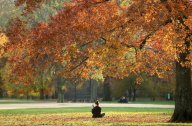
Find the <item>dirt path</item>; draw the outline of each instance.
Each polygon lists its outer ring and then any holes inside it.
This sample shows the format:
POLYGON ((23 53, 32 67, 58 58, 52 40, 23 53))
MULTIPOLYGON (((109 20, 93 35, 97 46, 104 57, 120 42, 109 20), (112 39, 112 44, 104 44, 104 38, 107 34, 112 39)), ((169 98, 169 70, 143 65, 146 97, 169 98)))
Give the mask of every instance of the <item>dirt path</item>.
MULTIPOLYGON (((50 102, 40 103, 34 102, 36 103, 28 103, 24 104, 26 103, 19 104, 21 103, 13 104, 0 104, 0 109, 13 109, 30 108, 55 108, 72 107, 91 107, 92 105, 92 103, 62 103, 50 102)), ((105 103, 101 103, 100 106, 101 107, 135 107, 152 108, 173 108, 176 106, 172 105, 165 105, 149 104, 136 104, 122 103, 124 104, 116 103, 117 104, 113 103, 109 104, 105 103)), ((23 100, 22 102, 24 102, 23 100)))

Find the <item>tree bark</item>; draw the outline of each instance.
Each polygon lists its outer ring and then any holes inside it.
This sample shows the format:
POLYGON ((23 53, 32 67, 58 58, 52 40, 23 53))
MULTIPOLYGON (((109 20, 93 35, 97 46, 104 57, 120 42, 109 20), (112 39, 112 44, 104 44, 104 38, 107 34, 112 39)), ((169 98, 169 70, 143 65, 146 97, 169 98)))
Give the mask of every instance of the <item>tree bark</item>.
POLYGON ((43 85, 44 87, 43 83, 44 85, 43 78, 43 72, 41 70, 41 78, 40 82, 41 80, 40 84, 41 83, 40 96, 40 100, 44 100, 44 92, 43 85))
POLYGON ((105 81, 109 80, 109 77, 107 77, 105 78, 104 87, 104 93, 103 91, 104 95, 102 101, 111 101, 110 90, 110 86, 109 88, 110 83, 105 81))
POLYGON ((40 99, 43 100, 44 100, 44 92, 43 88, 41 89, 40 90, 40 99))
POLYGON ((62 89, 61 76, 60 78, 58 75, 57 80, 58 94, 58 99, 57 103, 64 103, 64 91, 62 89))
MULTIPOLYGON (((3 84, 2 75, 0 75, 0 98, 3 98, 3 95, 4 91, 2 87, 4 83, 3 84)), ((0 68, 1 68, 5 67, 6 63, 8 59, 9 58, 3 57, 0 59, 1 63, 0 61, 0 68)))
POLYGON ((186 58, 188 54, 189 56, 189 51, 188 51, 190 44, 190 42, 185 42, 185 44, 187 47, 186 52, 184 53, 179 53, 180 58, 178 63, 177 61, 176 64, 176 82, 175 99, 175 109, 171 119, 170 118, 169 122, 185 122, 192 121, 192 100, 191 83, 191 69, 189 66, 188 68, 184 66, 183 68, 180 63, 182 62, 186 62, 187 61, 186 58))
POLYGON ((28 89, 27 91, 27 100, 29 100, 28 89))
POLYGON ((131 101, 132 92, 131 87, 128 89, 129 95, 129 101, 131 101))
POLYGON ((103 101, 111 101, 110 92, 109 83, 105 83, 104 86, 104 96, 102 100, 103 101))
POLYGON ((54 97, 55 95, 54 99, 58 99, 58 92, 59 91, 55 90, 55 94, 54 97))
POLYGON ((96 80, 94 80, 90 79, 90 84, 91 82, 90 88, 91 86, 91 91, 90 102, 94 103, 97 99, 97 84, 96 80))
POLYGON ((0 77, 0 98, 3 98, 3 90, 2 85, 3 87, 2 79, 1 75, 0 77))
POLYGON ((137 89, 133 88, 133 94, 134 92, 133 100, 131 101, 136 101, 136 90, 137 89))
POLYGON ((57 103, 64 103, 64 92, 61 90, 59 90, 58 93, 58 99, 57 103))
POLYGON ((4 89, 0 88, 0 98, 3 98, 3 90, 4 89))

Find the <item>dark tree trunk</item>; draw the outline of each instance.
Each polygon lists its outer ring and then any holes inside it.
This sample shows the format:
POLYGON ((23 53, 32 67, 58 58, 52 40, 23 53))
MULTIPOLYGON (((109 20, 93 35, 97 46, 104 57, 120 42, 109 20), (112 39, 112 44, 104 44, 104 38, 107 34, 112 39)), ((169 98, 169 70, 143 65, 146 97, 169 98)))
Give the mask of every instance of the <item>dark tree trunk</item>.
MULTIPOLYGON (((186 53, 180 53, 179 55, 180 57, 179 62, 176 62, 176 82, 175 99, 175 109, 171 119, 170 118, 169 122, 185 122, 192 121, 192 100, 191 83, 191 68, 189 67, 182 67, 180 63, 183 62, 187 61, 186 58, 186 57, 189 53, 190 52, 186 49, 187 50, 186 53)), ((189 50, 189 48, 190 44, 191 43, 186 41, 185 44, 189 50)))
POLYGON ((97 99, 97 84, 96 80, 94 80, 90 79, 90 84, 91 84, 90 88, 91 86, 91 91, 90 102, 94 103, 97 99))
POLYGON ((41 79, 40 86, 41 84, 40 93, 40 100, 44 100, 44 92, 43 85, 44 87, 43 78, 43 71, 41 71, 41 79))
POLYGON ((3 84, 2 81, 2 77, 0 77, 0 98, 3 98, 3 87, 2 89, 3 84))
MULTIPOLYGON (((0 98, 3 98, 3 95, 4 91, 2 87, 4 83, 3 84, 2 75, 0 75, 0 98)), ((6 67, 5 66, 8 58, 4 57, 1 57, 0 60, 1 61, 0 64, 0 68, 6 67)))
POLYGON ((136 90, 137 89, 133 88, 133 94, 134 92, 133 100, 131 101, 136 101, 136 90))
POLYGON ((77 98, 76 85, 76 81, 75 83, 75 102, 77 102, 77 98))
POLYGON ((105 83, 104 86, 104 96, 102 100, 103 101, 111 101, 110 92, 110 90, 109 83, 105 83))
POLYGON ((64 103, 64 91, 62 89, 61 77, 59 76, 58 75, 57 80, 58 94, 58 99, 57 103, 64 103))
POLYGON ((129 101, 131 101, 132 92, 131 87, 130 87, 128 91, 129 93, 129 101))
POLYGON ((64 103, 64 92, 61 90, 59 90, 58 93, 58 99, 57 103, 64 103))
POLYGON ((110 96, 110 89, 109 85, 110 87, 109 78, 110 77, 106 77, 105 79, 104 86, 104 95, 102 101, 111 101, 112 100, 110 96))
POLYGON ((55 95, 54 99, 58 99, 58 92, 59 91, 55 90, 55 94, 54 97, 55 95))
POLYGON ((40 99, 43 100, 44 100, 44 90, 42 89, 40 89, 40 99))
POLYGON ((27 100, 29 100, 28 89, 27 91, 27 100))
POLYGON ((3 90, 4 89, 0 88, 0 98, 3 98, 3 90))

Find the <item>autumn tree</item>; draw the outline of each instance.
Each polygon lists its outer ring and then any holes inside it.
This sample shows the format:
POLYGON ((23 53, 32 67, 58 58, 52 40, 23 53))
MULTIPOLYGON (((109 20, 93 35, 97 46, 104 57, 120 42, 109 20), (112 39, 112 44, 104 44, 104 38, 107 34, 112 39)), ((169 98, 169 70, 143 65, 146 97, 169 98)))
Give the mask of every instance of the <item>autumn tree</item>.
MULTIPOLYGON (((191 57, 190 53, 191 29, 191 10, 191 3, 187 0, 139 0, 125 1, 123 5, 119 5, 119 1, 101 0, 75 0, 70 3, 65 4, 62 9, 58 14, 52 17, 50 22, 46 24, 42 23, 42 27, 37 27, 26 29, 25 27, 27 23, 17 18, 14 21, 11 25, 6 34, 9 38, 9 42, 2 48, 12 52, 16 50, 21 50, 8 61, 12 63, 12 74, 23 75, 22 79, 30 74, 34 69, 30 65, 39 64, 39 61, 46 53, 48 57, 47 63, 39 66, 44 67, 49 67, 51 61, 57 61, 58 65, 66 61, 66 66, 57 73, 63 75, 64 75, 70 79, 80 73, 80 78, 86 78, 90 77, 91 71, 95 71, 96 69, 102 72, 104 76, 111 76, 119 78, 122 78, 131 74, 137 75, 143 72, 151 76, 156 74, 159 77, 164 78, 168 77, 165 73, 171 69, 174 63, 173 61, 176 61, 176 81, 175 104, 175 110, 170 122, 183 122, 192 121, 192 113, 191 74, 190 61, 191 57), (32 62, 29 57, 33 57, 35 62, 32 62), (68 53, 63 56, 63 51, 68 53), (38 34, 38 37, 34 37, 34 34, 38 34), (27 54, 28 60, 27 60, 24 54, 27 54), (23 71, 27 72, 29 74, 23 74, 23 71), (25 48, 26 52, 21 51, 25 48), (128 53, 130 57, 125 56, 128 53), (18 63, 22 60, 22 64, 18 63)), ((40 4, 43 4, 43 0, 15 0, 16 7, 26 3, 25 11, 24 15, 31 13, 37 8, 40 8, 40 4)), ((138 84, 143 80, 141 75, 135 80, 138 84)))

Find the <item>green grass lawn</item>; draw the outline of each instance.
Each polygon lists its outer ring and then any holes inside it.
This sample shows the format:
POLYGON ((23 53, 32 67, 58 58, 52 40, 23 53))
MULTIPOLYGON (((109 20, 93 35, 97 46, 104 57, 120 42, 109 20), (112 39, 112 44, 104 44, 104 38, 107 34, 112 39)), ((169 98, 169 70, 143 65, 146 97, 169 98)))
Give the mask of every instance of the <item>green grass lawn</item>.
MULTIPOLYGON (((5 114, 37 114, 54 113, 68 113, 85 112, 89 112, 91 111, 91 107, 67 107, 65 108, 38 108, 22 109, 0 109, 0 115, 5 114)), ((102 107, 102 112, 107 112, 105 113, 110 112, 158 112, 169 113, 173 113, 174 108, 139 108, 123 107, 102 107)))
MULTIPOLYGON (((168 105, 173 105, 176 103, 173 101, 132 101, 129 103, 128 104, 155 104, 168 105)), ((107 101, 102 101, 99 103, 113 103, 122 104, 126 104, 128 103, 120 103, 112 101, 113 102, 107 101)))
MULTIPOLYGON (((18 99, 4 98, 0 98, 0 105, 1 104, 15 104, 20 103, 18 104, 32 103, 36 103, 51 102, 57 102, 57 101, 56 99, 40 100, 38 99, 34 100, 28 99, 30 100, 22 99, 18 99), (5 101, 1 101, 2 100, 7 100, 5 101), (15 101, 12 101, 13 100, 15 101)), ((129 103, 118 103, 118 100, 113 101, 115 100, 111 101, 100 101, 100 103, 108 103, 108 104, 112 103, 115 104, 113 103, 120 104, 156 104, 169 105, 173 105, 176 103, 173 101, 132 101, 129 103)))

